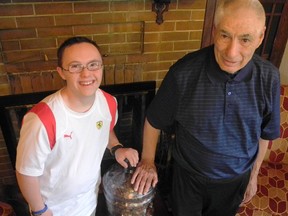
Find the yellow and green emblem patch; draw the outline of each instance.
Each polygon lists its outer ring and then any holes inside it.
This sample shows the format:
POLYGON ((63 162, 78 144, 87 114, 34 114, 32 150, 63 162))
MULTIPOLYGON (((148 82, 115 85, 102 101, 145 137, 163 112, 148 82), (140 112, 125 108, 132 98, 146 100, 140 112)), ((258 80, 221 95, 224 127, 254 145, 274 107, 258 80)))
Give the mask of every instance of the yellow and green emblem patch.
POLYGON ((97 129, 101 129, 103 125, 103 121, 97 121, 96 124, 97 129))

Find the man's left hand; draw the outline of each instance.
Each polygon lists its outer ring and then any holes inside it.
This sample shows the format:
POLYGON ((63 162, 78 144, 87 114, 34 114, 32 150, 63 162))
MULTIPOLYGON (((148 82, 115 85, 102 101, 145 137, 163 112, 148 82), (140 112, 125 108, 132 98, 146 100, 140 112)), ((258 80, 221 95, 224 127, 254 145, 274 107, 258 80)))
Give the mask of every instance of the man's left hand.
POLYGON ((245 192, 244 197, 240 206, 241 206, 249 202, 256 193, 257 191, 257 175, 254 177, 250 178, 250 179, 245 192))

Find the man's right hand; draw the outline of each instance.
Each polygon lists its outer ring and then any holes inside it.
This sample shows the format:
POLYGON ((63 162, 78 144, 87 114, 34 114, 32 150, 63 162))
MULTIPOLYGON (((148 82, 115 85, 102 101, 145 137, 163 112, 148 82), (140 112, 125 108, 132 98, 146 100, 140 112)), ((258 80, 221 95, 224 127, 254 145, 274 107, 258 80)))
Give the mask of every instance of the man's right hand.
POLYGON ((134 183, 134 190, 138 192, 140 194, 146 194, 149 190, 151 186, 152 186, 154 189, 158 181, 157 169, 154 163, 149 163, 141 160, 138 165, 132 177, 131 182, 133 185, 134 183))

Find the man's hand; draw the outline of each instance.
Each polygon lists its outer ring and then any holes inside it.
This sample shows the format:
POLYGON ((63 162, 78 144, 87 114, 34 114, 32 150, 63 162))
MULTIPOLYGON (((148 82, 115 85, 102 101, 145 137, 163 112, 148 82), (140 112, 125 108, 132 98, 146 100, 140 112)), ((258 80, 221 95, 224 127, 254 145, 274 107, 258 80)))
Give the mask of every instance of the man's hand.
POLYGON ((128 165, 126 161, 125 160, 127 159, 132 167, 136 167, 139 160, 139 158, 137 150, 130 148, 120 148, 116 150, 115 154, 115 158, 118 163, 125 168, 128 168, 128 165))
POLYGON ((255 176, 250 178, 250 179, 245 192, 244 197, 240 206, 241 206, 249 202, 256 193, 257 191, 257 175, 255 176))
POLYGON ((259 148, 257 156, 251 172, 250 179, 244 195, 243 201, 242 201, 241 205, 245 204, 250 201, 257 191, 257 179, 261 165, 263 161, 268 148, 269 140, 265 140, 261 138, 259 140, 259 148))
POLYGON ((157 169, 154 163, 149 163, 142 161, 138 164, 138 165, 132 177, 131 182, 133 185, 134 183, 134 190, 138 192, 140 194, 146 194, 149 190, 151 186, 154 187, 155 187, 158 181, 157 169))

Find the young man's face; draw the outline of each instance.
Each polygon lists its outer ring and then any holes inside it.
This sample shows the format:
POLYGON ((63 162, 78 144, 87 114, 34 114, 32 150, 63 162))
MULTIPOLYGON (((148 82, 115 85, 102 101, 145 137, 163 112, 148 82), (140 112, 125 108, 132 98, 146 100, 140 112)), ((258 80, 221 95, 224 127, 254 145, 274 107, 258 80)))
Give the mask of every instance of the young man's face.
POLYGON ((214 45, 215 43, 214 51, 216 60, 219 65, 221 69, 229 73, 234 73, 242 68, 249 62, 253 55, 255 51, 260 45, 264 37, 265 28, 265 24, 256 16, 254 11, 250 10, 240 9, 239 10, 226 12, 220 20, 219 24, 214 27, 214 45))
POLYGON ((99 87, 102 81, 103 67, 98 70, 90 71, 86 68, 87 64, 95 62, 100 62, 102 65, 102 59, 101 55, 96 47, 89 43, 79 43, 66 48, 63 54, 62 65, 63 69, 58 67, 57 69, 60 75, 67 83, 67 90, 75 96, 86 97, 90 97, 90 96, 94 97, 95 92, 99 87), (81 72, 77 73, 70 73, 67 69, 72 65, 77 65, 79 64, 85 67, 81 72))

